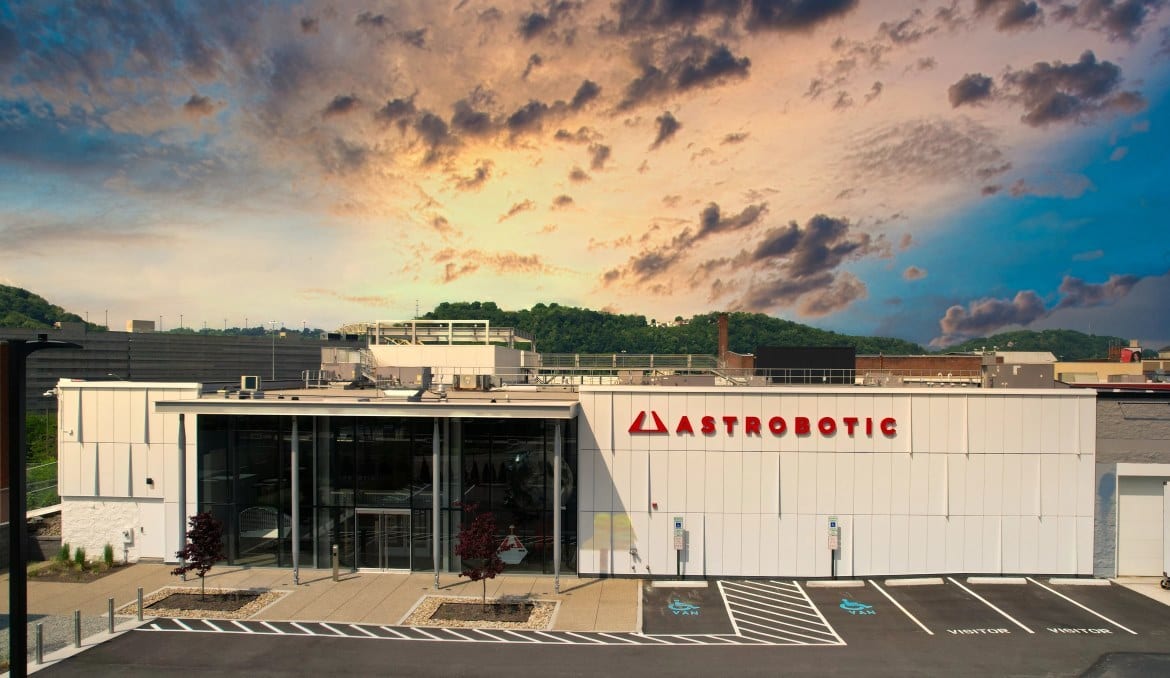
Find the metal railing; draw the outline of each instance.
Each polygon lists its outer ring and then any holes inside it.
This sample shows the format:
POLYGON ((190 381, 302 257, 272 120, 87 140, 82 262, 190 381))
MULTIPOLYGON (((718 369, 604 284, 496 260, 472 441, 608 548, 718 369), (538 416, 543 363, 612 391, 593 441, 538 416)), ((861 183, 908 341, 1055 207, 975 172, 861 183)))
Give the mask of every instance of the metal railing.
POLYGON ((27 488, 27 509, 32 510, 54 505, 60 503, 58 492, 58 482, 57 467, 58 463, 54 461, 49 463, 26 468, 27 488))

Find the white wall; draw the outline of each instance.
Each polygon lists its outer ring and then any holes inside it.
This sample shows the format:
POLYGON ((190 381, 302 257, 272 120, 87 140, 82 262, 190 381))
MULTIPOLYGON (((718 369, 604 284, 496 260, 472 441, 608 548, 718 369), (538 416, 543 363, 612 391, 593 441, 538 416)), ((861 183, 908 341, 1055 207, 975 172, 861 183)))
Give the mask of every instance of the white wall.
POLYGON ((671 530, 672 516, 684 516, 689 539, 684 574, 715 576, 829 576, 831 569, 827 532, 828 516, 836 516, 843 528, 837 573, 843 576, 956 572, 1089 574, 1092 570, 1093 475, 1095 440, 1095 401, 1093 392, 1042 391, 820 388, 692 388, 582 387, 579 465, 579 566, 582 573, 674 575, 676 567, 671 530), (628 429, 643 410, 649 428, 655 411, 669 430, 664 434, 631 434, 628 429), (844 430, 844 417, 874 418, 875 434, 866 436, 860 426, 851 437, 844 430), (794 435, 794 417, 809 417, 814 428, 809 436, 794 435), (786 418, 787 433, 775 436, 765 422, 775 414, 786 418), (830 436, 817 432, 816 421, 832 416, 840 430, 830 436), (897 419, 896 435, 884 436, 875 429, 884 416, 897 419), (747 415, 762 419, 761 435, 744 435, 747 415), (711 435, 700 432, 700 417, 715 416, 719 426, 711 435), (695 435, 675 432, 683 414, 693 423, 695 435), (739 420, 729 435, 720 417, 734 414, 739 420))
MULTIPOLYGON (((142 557, 172 560, 179 547, 178 516, 178 415, 155 412, 155 401, 198 398, 199 384, 181 383, 93 382, 61 380, 58 384, 58 490, 62 500, 62 538, 73 546, 84 545, 89 555, 98 559, 106 542, 112 544, 119 559, 123 552, 122 530, 133 527, 134 533, 126 551, 132 562, 142 557)), ((195 510, 197 436, 193 417, 186 418, 188 516, 195 510)))

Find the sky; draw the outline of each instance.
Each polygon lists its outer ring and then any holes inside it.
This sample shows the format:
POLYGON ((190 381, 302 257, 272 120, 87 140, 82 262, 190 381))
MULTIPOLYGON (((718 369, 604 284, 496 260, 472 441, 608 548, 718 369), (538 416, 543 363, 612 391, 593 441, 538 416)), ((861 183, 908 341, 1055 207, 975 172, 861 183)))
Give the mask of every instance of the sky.
POLYGON ((20 286, 115 330, 133 318, 195 328, 269 324, 333 328, 349 322, 410 318, 445 301, 492 301, 512 311, 547 302, 641 315, 661 322, 713 311, 758 312, 844 333, 901 337, 933 349, 1011 329, 1065 328, 1137 339, 1150 348, 1170 345, 1170 152, 1170 0, 618 0, 237 2, 233 0, 78 2, 0 0, 0 283, 20 286))

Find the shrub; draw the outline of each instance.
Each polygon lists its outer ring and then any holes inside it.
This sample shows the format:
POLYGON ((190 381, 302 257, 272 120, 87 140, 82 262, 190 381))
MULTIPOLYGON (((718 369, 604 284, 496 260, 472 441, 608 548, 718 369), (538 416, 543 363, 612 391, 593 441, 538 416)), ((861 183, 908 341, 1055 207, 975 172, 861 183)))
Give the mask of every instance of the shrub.
POLYGON ((78 567, 84 568, 86 563, 86 552, 84 548, 79 546, 75 549, 73 557, 74 564, 78 567))
POLYGON ((111 544, 107 543, 104 547, 103 552, 103 561, 107 567, 112 567, 114 563, 114 550, 111 544))
POLYGON ((54 561, 63 564, 69 563, 71 560, 71 549, 69 543, 62 543, 54 557, 54 561))

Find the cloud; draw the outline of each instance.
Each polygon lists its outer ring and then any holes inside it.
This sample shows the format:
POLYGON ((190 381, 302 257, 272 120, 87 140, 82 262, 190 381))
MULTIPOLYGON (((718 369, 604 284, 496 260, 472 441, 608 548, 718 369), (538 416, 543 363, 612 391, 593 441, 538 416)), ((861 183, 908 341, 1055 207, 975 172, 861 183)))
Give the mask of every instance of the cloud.
POLYGON ((360 100, 354 95, 339 95, 335 96, 322 112, 323 117, 330 117, 348 114, 358 108, 360 104, 360 100))
POLYGON ((453 114, 450 122, 452 128, 470 136, 482 136, 490 134, 496 129, 489 114, 483 111, 476 110, 468 99, 461 99, 453 104, 453 114))
POLYGON ((210 115, 214 113, 217 107, 210 97, 197 94, 192 94, 188 100, 183 105, 183 112, 190 117, 196 118, 210 115))
POLYGON ((1033 290, 1018 292, 1013 299, 986 298, 970 302, 966 308, 960 305, 951 306, 939 322, 943 335, 931 341, 931 346, 945 346, 971 337, 986 336, 1005 326, 1012 325, 1025 326, 1045 315, 1047 310, 1043 301, 1033 290))
POLYGON ((981 74, 976 73, 965 75, 948 88, 948 98, 953 109, 962 105, 981 104, 991 99, 993 82, 991 78, 981 74))
POLYGON ((1142 278, 1132 275, 1111 275, 1105 283, 1097 284, 1086 283, 1082 279, 1069 276, 1065 276, 1059 288, 1059 292, 1063 295, 1055 308, 1088 307, 1103 306, 1117 301, 1126 296, 1142 278))
POLYGON ((419 137, 429 149, 423 161, 423 165, 430 165, 437 161, 442 155, 444 148, 453 145, 454 142, 450 135, 447 123, 438 116, 428 111, 423 111, 421 115, 416 119, 413 126, 419 137))
POLYGON ((493 165, 492 161, 488 160, 479 160, 472 174, 466 177, 457 177, 454 184, 456 189, 463 191, 477 190, 482 187, 490 176, 493 165))
POLYGON ((638 65, 641 74, 626 85, 623 99, 618 103, 618 110, 628 110, 643 104, 668 98, 673 95, 698 88, 711 88, 733 80, 743 79, 749 76, 751 61, 746 57, 736 57, 727 45, 696 35, 689 35, 673 40, 662 49, 661 64, 644 57, 638 65))
POLYGON ((563 209, 568 208, 574 205, 574 200, 570 195, 562 194, 555 197, 552 202, 553 209, 563 209))
POLYGON ((355 21, 355 25, 366 27, 379 28, 383 28, 390 25, 390 20, 385 14, 374 14, 367 11, 363 11, 356 16, 355 21))
POLYGON ((524 211, 527 211, 535 209, 536 205, 534 201, 527 199, 521 202, 513 204, 505 214, 501 215, 498 219, 498 224, 524 211))
POLYGON ((976 16, 991 15, 996 16, 996 29, 1003 31, 1011 31, 1035 28, 1043 24, 1043 11, 1036 2, 1020 0, 975 0, 976 16))
POLYGON ((446 218, 440 215, 436 215, 430 220, 430 225, 445 239, 458 232, 449 222, 446 218))
POLYGON ((592 179, 589 174, 579 167, 574 166, 570 172, 569 177, 570 181, 576 183, 588 182, 592 179))
POLYGON ((743 143, 750 135, 750 133, 730 133, 725 135, 721 141, 721 144, 726 145, 743 143))
MULTIPOLYGON (((767 203, 749 205, 737 214, 725 215, 719 205, 711 202, 700 212, 697 229, 693 231, 688 227, 675 234, 668 243, 632 256, 624 267, 608 278, 612 281, 629 276, 641 282, 653 277, 667 273, 700 241, 717 234, 740 231, 757 223, 767 212, 767 203)), ((678 196, 668 196, 662 199, 665 206, 672 207, 678 204, 678 196)))
POLYGON ((611 158, 611 150, 610 146, 601 144, 591 144, 588 149, 590 154, 590 168, 596 171, 604 169, 606 162, 611 158))
POLYGON ((927 277, 927 270, 912 265, 905 269, 902 274, 903 279, 910 281, 920 280, 927 277))
POLYGON ((587 103, 597 98, 601 92, 600 86, 591 80, 586 79, 580 85, 569 103, 569 108, 573 110, 579 110, 584 107, 587 103))
POLYGON ((529 57, 520 79, 526 80, 533 70, 543 64, 543 59, 539 53, 532 53, 529 57))
POLYGON ((770 229, 751 254, 752 261, 758 262, 780 259, 786 260, 785 270, 791 277, 802 278, 812 276, 836 268, 847 258, 871 252, 871 240, 868 234, 851 234, 852 224, 847 220, 819 214, 808 220, 803 228, 791 221, 786 226, 770 229))
POLYGON ((668 111, 662 114, 655 119, 657 130, 656 136, 650 147, 652 149, 656 149, 664 143, 672 139, 681 127, 681 123, 668 111))
POLYGON ((1022 119, 1028 125, 1038 127, 1053 123, 1076 121, 1083 122, 1099 113, 1113 110, 1131 112, 1143 109, 1145 102, 1141 94, 1135 91, 1117 92, 1121 82, 1121 69, 1109 61, 1098 61, 1092 51, 1085 51, 1076 63, 1067 64, 1060 62, 1038 62, 1027 70, 1009 70, 1003 77, 1003 85, 1012 99, 1023 104, 1025 113, 1022 119))
POLYGON ((1016 197, 1031 195, 1042 197, 1060 197, 1068 199, 1074 199, 1082 196, 1090 190, 1095 190, 1095 186, 1086 176, 1079 174, 1061 174, 1044 177, 1031 181, 1020 178, 1008 189, 1011 196, 1016 197))
POLYGON ((1133 43, 1137 41, 1147 20, 1165 5, 1165 0, 1092 0, 1074 4, 1063 4, 1058 6, 1053 16, 1059 21, 1066 21, 1076 26, 1104 33, 1111 39, 1133 43))
POLYGON ((410 120, 417 113, 414 102, 414 96, 407 98, 401 98, 388 100, 386 104, 377 110, 374 115, 376 119, 388 123, 398 123, 400 129, 404 129, 410 120))
POLYGON ((924 15, 921 9, 915 7, 908 18, 897 21, 879 23, 878 34, 896 45, 910 45, 920 41, 938 30, 938 26, 922 26, 922 20, 924 15))
POLYGON ((1127 146, 1119 146, 1114 148, 1109 157, 1110 161, 1115 162, 1119 161, 1125 158, 1128 153, 1129 149, 1127 146))
POLYGON ((18 38, 15 32, 7 25, 0 23, 0 65, 15 62, 20 53, 20 46, 18 38))
POLYGON ((883 181, 918 181, 932 183, 976 178, 981 168, 1000 166, 1003 162, 1003 153, 997 146, 997 135, 990 129, 965 117, 951 119, 931 118, 910 120, 872 129, 845 142, 845 160, 858 180, 883 181))
POLYGON ((751 0, 748 4, 748 12, 746 25, 749 30, 768 30, 780 32, 803 32, 808 31, 829 20, 841 17, 851 11, 858 4, 857 0, 751 0))
POLYGON ((393 307, 397 302, 394 297, 386 295, 352 295, 333 290, 321 288, 305 288, 298 291, 300 297, 308 299, 317 299, 323 297, 334 299, 345 302, 382 309, 393 307))
POLYGON ((319 30, 319 18, 306 16, 300 19, 300 27, 303 34, 316 34, 319 30))
POLYGON ((1111 275, 1105 283, 1087 283, 1082 279, 1071 276, 1064 277, 1057 291, 1061 297, 1050 309, 1034 290, 1022 290, 1011 299, 985 298, 970 302, 965 308, 961 305, 950 306, 938 324, 943 334, 931 341, 931 346, 946 346, 966 339, 990 335, 1008 326, 1027 326, 1060 311, 1113 305, 1125 298, 1144 278, 1132 275, 1111 275))
POLYGON ((341 175, 364 169, 370 157, 370 149, 360 142, 352 142, 339 136, 318 145, 317 156, 320 165, 327 173, 341 175))
POLYGON ((1103 258, 1105 253, 1102 249, 1096 249, 1078 253, 1073 255, 1072 260, 1080 262, 1097 260, 1103 258))
POLYGON ((847 14, 858 4, 856 0, 619 0, 615 4, 618 14, 618 30, 623 33, 661 30, 665 28, 696 25, 706 20, 738 21, 749 31, 801 32, 810 31, 820 24, 847 14))
POLYGON ((433 263, 444 265, 441 282, 450 283, 485 268, 497 273, 506 275, 520 273, 527 274, 552 272, 550 268, 539 254, 522 254, 510 251, 496 252, 473 249, 469 250, 456 250, 452 248, 446 248, 434 254, 432 258, 433 263))
POLYGON ((864 99, 867 104, 871 102, 875 99, 880 96, 883 90, 883 84, 879 81, 875 81, 872 85, 869 92, 865 93, 864 99))

